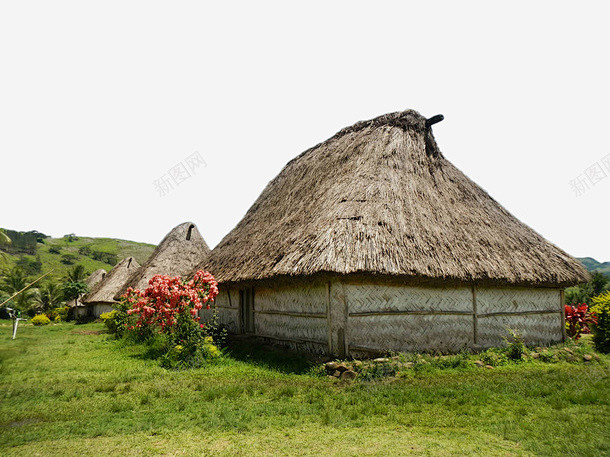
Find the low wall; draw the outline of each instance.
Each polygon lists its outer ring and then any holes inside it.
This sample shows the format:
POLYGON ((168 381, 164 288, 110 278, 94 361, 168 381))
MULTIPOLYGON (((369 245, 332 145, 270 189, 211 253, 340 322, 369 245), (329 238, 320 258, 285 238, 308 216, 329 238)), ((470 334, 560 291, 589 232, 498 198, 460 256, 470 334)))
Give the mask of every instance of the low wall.
MULTIPOLYGON (((498 288, 469 286, 443 287, 419 287, 408 285, 389 285, 370 281, 351 282, 334 280, 330 281, 315 281, 286 285, 260 285, 255 288, 253 313, 255 334, 307 352, 358 356, 389 351, 412 352, 456 352, 464 348, 482 349, 504 344, 510 328, 522 334, 527 344, 546 345, 561 341, 563 337, 562 295, 559 289, 498 288)), ((216 301, 220 320, 231 332, 240 333, 242 327, 239 302, 239 289, 222 287, 216 301)), ((211 316, 210 310, 201 313, 203 320, 211 316)))

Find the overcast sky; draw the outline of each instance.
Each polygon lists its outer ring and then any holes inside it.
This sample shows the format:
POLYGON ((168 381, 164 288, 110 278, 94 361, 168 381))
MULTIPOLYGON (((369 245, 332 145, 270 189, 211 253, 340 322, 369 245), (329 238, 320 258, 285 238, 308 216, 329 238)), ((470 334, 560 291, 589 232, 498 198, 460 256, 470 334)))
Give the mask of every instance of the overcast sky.
POLYGON ((0 10, 0 133, 2 206, 0 226, 20 230, 38 230, 56 237, 73 233, 158 243, 173 226, 190 219, 213 247, 235 226, 263 189, 290 159, 354 122, 410 107, 428 117, 442 112, 446 119, 434 127, 435 136, 445 156, 518 218, 572 255, 610 260, 609 225, 610 170, 600 173, 610 151, 607 134, 610 117, 608 8, 601 2, 509 2, 346 2, 234 2, 3 2, 0 10), (152 182, 170 179, 170 170, 182 166, 197 151, 205 161, 163 197, 152 182), (579 179, 589 185, 577 193, 570 183, 579 179))

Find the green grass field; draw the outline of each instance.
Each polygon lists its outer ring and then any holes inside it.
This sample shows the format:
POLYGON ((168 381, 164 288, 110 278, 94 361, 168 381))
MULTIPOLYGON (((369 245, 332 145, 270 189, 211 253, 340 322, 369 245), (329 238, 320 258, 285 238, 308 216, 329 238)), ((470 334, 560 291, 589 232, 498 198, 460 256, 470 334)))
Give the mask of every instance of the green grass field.
POLYGON ((6 456, 205 455, 307 455, 381 455, 582 456, 610 455, 610 357, 585 364, 530 362, 491 369, 471 368, 421 371, 404 378, 346 384, 315 374, 308 362, 301 357, 235 348, 222 362, 192 371, 167 371, 148 358, 142 347, 127 346, 108 337, 100 324, 76 325, 66 323, 37 328, 27 324, 20 328, 17 340, 10 340, 10 324, 0 324, 0 455, 6 456))

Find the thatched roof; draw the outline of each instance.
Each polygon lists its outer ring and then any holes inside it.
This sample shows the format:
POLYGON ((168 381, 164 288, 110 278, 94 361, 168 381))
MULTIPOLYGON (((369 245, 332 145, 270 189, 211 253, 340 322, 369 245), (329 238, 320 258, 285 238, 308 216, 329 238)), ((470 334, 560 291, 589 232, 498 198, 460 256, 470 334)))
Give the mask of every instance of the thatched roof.
POLYGON ((111 271, 107 273, 104 279, 93 286, 87 294, 83 297, 82 301, 84 304, 93 303, 111 303, 115 302, 114 297, 122 288, 127 280, 140 266, 132 256, 124 259, 114 266, 111 271))
POLYGON ((181 276, 189 274, 197 264, 208 257, 210 250, 194 223, 186 222, 177 226, 168 233, 142 267, 132 274, 118 295, 124 293, 128 287, 143 290, 147 287, 150 279, 157 274, 163 274, 171 276, 181 276))
POLYGON ((292 277, 322 273, 379 275, 434 280, 472 281, 554 286, 578 283, 587 278, 587 273, 580 263, 518 220, 447 160, 439 150, 426 118, 413 110, 389 114, 345 128, 326 141, 306 151, 287 164, 278 176, 270 182, 245 216, 211 253, 209 260, 201 265, 213 273, 220 282, 232 282, 279 277, 292 277))
MULTIPOLYGON (((88 286, 90 291, 97 283, 102 281, 105 277, 107 273, 105 269, 98 269, 91 273, 85 281, 86 285, 88 286)), ((82 302, 82 298, 79 298, 66 302, 66 306, 75 307, 79 307, 86 306, 82 302)))
POLYGON ((107 271, 104 269, 98 269, 91 273, 85 282, 89 286, 89 290, 90 289, 105 278, 107 271))

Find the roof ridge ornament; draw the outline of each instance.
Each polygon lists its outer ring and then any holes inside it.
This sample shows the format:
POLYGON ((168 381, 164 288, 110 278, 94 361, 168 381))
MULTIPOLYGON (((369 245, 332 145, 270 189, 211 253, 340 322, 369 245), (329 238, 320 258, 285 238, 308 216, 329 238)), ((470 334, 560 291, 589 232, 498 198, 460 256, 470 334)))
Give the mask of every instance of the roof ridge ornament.
POLYGON ((442 114, 438 114, 428 119, 426 119, 425 124, 425 125, 428 130, 431 126, 444 120, 444 116, 442 114))

